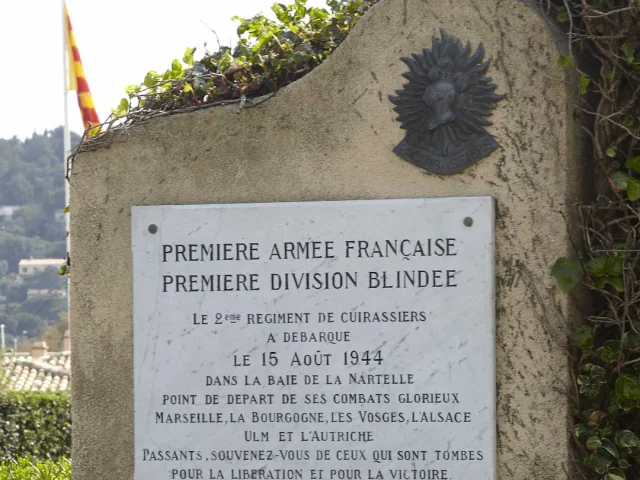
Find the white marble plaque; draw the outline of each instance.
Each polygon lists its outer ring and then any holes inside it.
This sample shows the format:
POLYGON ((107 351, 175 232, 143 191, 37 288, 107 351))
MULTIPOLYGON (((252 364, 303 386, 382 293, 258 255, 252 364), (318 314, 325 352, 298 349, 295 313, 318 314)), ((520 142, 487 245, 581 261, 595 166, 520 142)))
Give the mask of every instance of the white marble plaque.
POLYGON ((187 479, 261 480, 265 479, 338 480, 495 480, 494 207, 490 197, 227 205, 133 207, 135 442, 135 480, 187 479))

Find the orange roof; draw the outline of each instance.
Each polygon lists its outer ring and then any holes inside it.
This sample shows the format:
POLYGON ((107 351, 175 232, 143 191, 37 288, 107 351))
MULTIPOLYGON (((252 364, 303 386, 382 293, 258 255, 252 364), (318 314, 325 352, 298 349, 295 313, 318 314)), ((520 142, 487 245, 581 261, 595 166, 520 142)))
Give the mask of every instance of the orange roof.
POLYGON ((37 359, 26 353, 8 354, 2 355, 2 365, 5 371, 7 389, 15 391, 70 391, 70 351, 57 353, 49 353, 37 359))

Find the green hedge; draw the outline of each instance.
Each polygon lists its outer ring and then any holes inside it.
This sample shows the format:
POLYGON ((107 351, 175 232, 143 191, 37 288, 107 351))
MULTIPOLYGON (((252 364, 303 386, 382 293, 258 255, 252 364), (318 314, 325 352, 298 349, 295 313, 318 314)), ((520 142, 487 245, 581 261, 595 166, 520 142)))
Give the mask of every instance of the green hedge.
POLYGON ((71 456, 71 418, 70 397, 69 393, 10 392, 0 393, 0 461, 31 456, 39 460, 54 459, 71 456))
POLYGON ((56 460, 50 460, 43 462, 38 462, 34 461, 29 457, 13 460, 0 462, 0 479, 15 480, 71 480, 71 464, 70 460, 63 458, 56 460))

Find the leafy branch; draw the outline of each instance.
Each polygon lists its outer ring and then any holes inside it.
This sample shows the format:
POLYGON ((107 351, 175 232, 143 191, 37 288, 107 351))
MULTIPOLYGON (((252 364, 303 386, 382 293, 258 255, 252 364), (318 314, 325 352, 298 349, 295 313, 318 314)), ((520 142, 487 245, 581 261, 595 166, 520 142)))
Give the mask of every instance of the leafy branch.
POLYGON ((216 52, 205 52, 202 58, 195 60, 196 48, 187 48, 182 59, 175 59, 164 73, 149 71, 141 83, 125 88, 126 95, 99 129, 93 126, 69 159, 68 173, 76 153, 110 142, 111 137, 104 134, 110 131, 122 130, 147 121, 152 118, 237 102, 243 108, 252 103, 249 99, 273 94, 283 87, 303 77, 323 62, 342 42, 362 15, 379 0, 327 0, 327 8, 307 7, 306 0, 295 0, 291 5, 276 3, 271 7, 276 19, 272 20, 260 13, 250 18, 233 17, 239 24, 237 31, 239 39, 236 47, 219 46, 216 52))

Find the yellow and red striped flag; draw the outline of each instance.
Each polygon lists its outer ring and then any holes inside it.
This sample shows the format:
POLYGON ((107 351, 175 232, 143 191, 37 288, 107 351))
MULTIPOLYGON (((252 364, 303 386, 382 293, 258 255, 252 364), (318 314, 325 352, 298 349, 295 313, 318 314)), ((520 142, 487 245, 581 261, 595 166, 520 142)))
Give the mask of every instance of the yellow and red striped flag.
MULTIPOLYGON (((68 52, 68 91, 77 91, 78 104, 80 109, 84 128, 88 129, 92 126, 100 125, 100 123, 86 78, 67 9, 66 4, 64 5, 66 24, 66 29, 68 52)), ((89 130, 88 136, 96 136, 100 131, 99 127, 89 130)))

